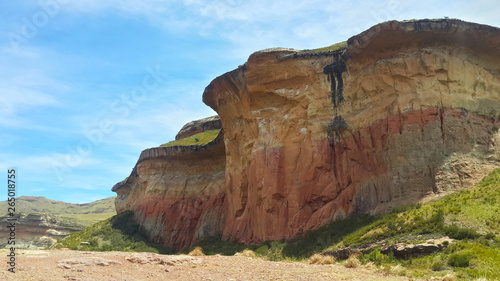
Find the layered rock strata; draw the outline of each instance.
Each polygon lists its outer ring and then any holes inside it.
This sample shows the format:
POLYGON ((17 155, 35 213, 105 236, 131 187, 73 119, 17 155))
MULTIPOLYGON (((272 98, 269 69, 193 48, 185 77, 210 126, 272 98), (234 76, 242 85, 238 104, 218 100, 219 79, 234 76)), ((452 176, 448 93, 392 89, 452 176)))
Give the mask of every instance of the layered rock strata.
POLYGON ((156 240, 175 248, 180 248, 206 236, 218 235, 248 243, 294 237, 331 221, 357 213, 385 213, 395 206, 411 203, 470 186, 492 169, 500 166, 500 34, 497 28, 454 20, 424 20, 408 22, 385 22, 349 39, 347 48, 335 51, 319 53, 282 49, 265 50, 252 54, 244 65, 215 79, 205 90, 202 100, 219 114, 224 132, 213 145, 196 148, 156 148, 144 151, 131 176, 113 189, 118 192, 117 211, 134 210, 139 221, 156 240))
POLYGON ((225 220, 224 193, 225 156, 222 131, 216 139, 205 145, 158 147, 144 150, 130 176, 112 188, 117 194, 115 205, 118 213, 128 210, 133 211, 137 222, 142 226, 153 240, 159 242, 176 249, 180 249, 200 239, 212 236, 221 235, 225 220))
POLYGON ((211 130, 221 129, 222 125, 219 117, 217 116, 210 117, 198 120, 192 121, 183 126, 175 138, 177 140, 185 138, 203 132, 211 130))
POLYGON ((475 183, 489 171, 500 165, 500 121, 500 31, 496 28, 453 20, 424 21, 411 22, 389 22, 378 25, 359 35, 349 39, 347 49, 326 53, 305 53, 292 50, 266 50, 252 54, 245 65, 214 80, 205 91, 202 99, 219 114, 225 134, 226 156, 226 196, 227 206, 224 238, 237 238, 244 243, 294 237, 328 222, 356 213, 380 213, 389 211, 394 206, 417 202, 427 196, 467 187, 475 183))

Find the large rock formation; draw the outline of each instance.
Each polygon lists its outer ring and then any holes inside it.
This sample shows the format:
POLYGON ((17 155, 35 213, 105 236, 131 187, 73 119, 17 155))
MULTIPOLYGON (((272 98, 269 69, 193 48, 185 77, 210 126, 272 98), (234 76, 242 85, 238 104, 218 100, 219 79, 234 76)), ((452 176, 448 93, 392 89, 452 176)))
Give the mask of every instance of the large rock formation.
POLYGON ((153 240, 164 244, 176 249, 189 245, 195 241, 210 236, 221 235, 225 223, 224 190, 225 156, 222 131, 215 139, 206 145, 159 147, 144 150, 132 172, 128 178, 114 186, 112 190, 117 193, 115 204, 118 213, 128 210, 133 210, 137 222, 141 224, 153 240))
POLYGON ((118 212, 128 209, 136 211, 136 216, 155 239, 175 248, 180 248, 208 235, 220 235, 249 243, 272 239, 291 238, 329 222, 356 213, 384 213, 396 206, 415 202, 473 185, 491 169, 500 165, 500 29, 482 25, 447 19, 383 23, 349 39, 347 49, 320 53, 281 49, 269 49, 252 54, 244 65, 215 79, 205 90, 202 100, 219 114, 224 132, 215 143, 201 148, 156 148, 144 151, 129 180, 113 188, 118 192, 117 206, 118 212))

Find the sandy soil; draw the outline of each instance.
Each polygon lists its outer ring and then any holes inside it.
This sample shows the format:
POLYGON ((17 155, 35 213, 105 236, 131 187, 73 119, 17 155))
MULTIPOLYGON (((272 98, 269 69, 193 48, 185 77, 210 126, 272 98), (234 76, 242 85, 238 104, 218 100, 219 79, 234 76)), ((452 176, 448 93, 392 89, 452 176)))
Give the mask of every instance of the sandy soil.
MULTIPOLYGON (((16 255, 16 273, 7 272, 8 265, 3 262, 3 269, 0 273, 0 280, 38 280, 42 281, 71 280, 131 280, 229 280, 371 280, 408 280, 404 277, 384 275, 374 270, 361 267, 354 269, 348 269, 341 265, 314 265, 303 262, 272 262, 257 258, 251 258, 239 256, 212 256, 194 257, 183 255, 160 255, 149 253, 106 252, 85 252, 63 249, 59 250, 17 250, 16 255)), ((1 250, 0 255, 6 260, 7 251, 1 250)))

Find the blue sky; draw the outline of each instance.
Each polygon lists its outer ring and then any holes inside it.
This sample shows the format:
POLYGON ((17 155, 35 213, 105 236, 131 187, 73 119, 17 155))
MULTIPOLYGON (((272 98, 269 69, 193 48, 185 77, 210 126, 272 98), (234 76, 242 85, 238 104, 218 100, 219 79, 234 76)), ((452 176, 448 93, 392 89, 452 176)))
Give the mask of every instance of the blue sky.
MULTIPOLYGON (((498 0, 468 1, 407 1, 397 0, 368 2, 337 0, 288 1, 238 0, 181 0, 177 1, 159 0, 44 0, 26 1, 0 1, 0 167, 5 178, 9 167, 18 168, 18 196, 31 195, 75 203, 87 202, 115 195, 109 189, 129 175, 141 151, 172 140, 179 129, 188 121, 214 115, 213 111, 202 103, 201 98, 204 89, 212 79, 243 64, 252 52, 271 47, 287 47, 300 49, 324 47, 345 40, 379 22, 393 20, 451 17, 500 27, 498 0)), ((7 186, 0 194, 0 200, 6 200, 7 186)))

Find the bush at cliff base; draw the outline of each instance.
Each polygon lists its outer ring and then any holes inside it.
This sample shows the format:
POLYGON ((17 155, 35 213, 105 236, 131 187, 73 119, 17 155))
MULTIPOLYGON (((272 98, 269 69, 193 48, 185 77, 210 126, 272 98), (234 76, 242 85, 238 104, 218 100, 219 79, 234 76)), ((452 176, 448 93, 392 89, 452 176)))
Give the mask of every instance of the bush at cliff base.
POLYGON ((108 251, 150 252, 168 254, 173 253, 172 250, 156 243, 149 241, 147 236, 141 227, 135 222, 131 211, 126 211, 86 228, 81 231, 73 233, 53 246, 56 248, 69 248, 75 250, 108 251))

